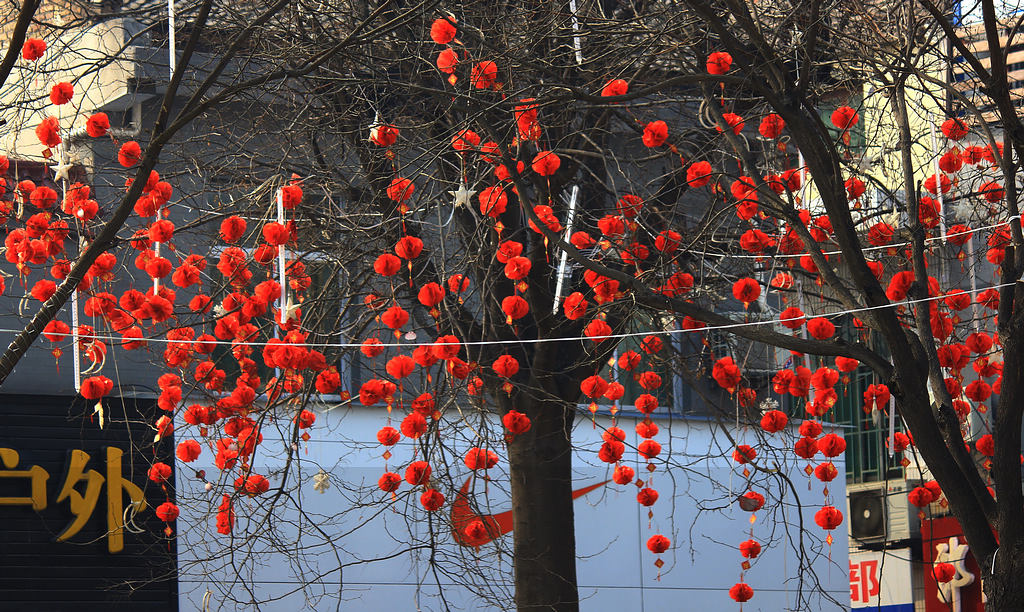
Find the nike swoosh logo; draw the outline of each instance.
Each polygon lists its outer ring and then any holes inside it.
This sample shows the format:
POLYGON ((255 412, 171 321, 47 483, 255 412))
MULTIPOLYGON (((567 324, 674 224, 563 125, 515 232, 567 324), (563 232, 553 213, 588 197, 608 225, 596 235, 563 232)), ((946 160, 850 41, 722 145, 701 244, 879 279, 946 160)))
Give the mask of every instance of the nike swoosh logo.
MULTIPOLYGON (((450 514, 453 537, 457 543, 463 546, 479 547, 512 531, 513 527, 513 510, 493 514, 483 515, 478 514, 471 509, 469 502, 469 490, 473 479, 469 476, 458 492, 452 505, 450 514), (465 529, 476 520, 481 521, 486 529, 486 534, 474 537, 466 534, 465 529)), ((607 480, 572 491, 572 499, 576 499, 611 482, 607 480)))

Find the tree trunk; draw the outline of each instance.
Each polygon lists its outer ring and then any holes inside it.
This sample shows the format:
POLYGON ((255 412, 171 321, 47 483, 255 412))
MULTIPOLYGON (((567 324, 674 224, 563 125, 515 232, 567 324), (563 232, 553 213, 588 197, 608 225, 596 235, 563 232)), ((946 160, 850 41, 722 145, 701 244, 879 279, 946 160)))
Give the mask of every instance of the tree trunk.
POLYGON ((993 575, 989 573, 992 567, 992 558, 980 561, 982 577, 984 575, 983 589, 987 599, 985 606, 986 610, 1000 611, 1019 610, 1024 610, 1024 581, 1018 579, 1024 569, 1024 555, 1022 550, 1007 547, 998 549, 994 565, 995 571, 993 575))
POLYGON ((574 411, 560 402, 530 401, 517 407, 531 419, 532 425, 530 431, 516 437, 509 446, 509 460, 514 532, 515 605, 520 612, 544 610, 571 612, 578 610, 571 461, 572 457, 571 432, 574 411))

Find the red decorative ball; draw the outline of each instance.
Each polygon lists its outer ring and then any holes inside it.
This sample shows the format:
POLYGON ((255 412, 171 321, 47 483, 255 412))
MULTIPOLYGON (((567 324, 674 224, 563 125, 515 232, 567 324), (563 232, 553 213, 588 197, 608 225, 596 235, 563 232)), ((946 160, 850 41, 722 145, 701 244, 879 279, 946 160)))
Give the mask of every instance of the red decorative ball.
POLYGON ((649 538, 647 542, 647 546, 650 551, 656 554, 660 554, 666 551, 670 547, 671 543, 669 539, 663 535, 657 534, 649 538))
POLYGON ((754 591, 747 583, 737 583, 728 591, 731 598, 740 603, 748 601, 753 597, 754 591))

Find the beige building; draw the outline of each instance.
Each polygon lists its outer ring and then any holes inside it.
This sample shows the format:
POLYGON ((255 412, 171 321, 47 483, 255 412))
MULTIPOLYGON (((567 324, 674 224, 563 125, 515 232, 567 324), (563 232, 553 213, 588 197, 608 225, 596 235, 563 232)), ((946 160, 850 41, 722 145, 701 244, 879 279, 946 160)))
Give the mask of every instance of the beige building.
MULTIPOLYGON (((1007 78, 1011 96, 1018 106, 1024 101, 1024 32, 1016 31, 1011 41, 1010 34, 1013 30, 1013 25, 1009 24, 1001 29, 999 40, 1000 46, 1006 58, 1007 78)), ((986 119, 996 120, 995 112, 991 112, 991 104, 979 90, 980 83, 976 81, 974 72, 965 59, 954 51, 954 58, 952 64, 952 82, 983 111, 986 119)), ((984 68, 991 69, 992 61, 988 39, 982 22, 962 26, 960 30, 960 37, 969 49, 979 60, 984 68)))

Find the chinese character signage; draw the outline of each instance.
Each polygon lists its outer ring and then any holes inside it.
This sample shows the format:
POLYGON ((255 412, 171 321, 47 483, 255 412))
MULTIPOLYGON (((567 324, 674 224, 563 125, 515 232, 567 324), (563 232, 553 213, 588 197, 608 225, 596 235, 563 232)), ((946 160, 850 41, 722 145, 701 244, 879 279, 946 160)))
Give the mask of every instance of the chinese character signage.
POLYGON ((938 519, 923 520, 921 526, 926 612, 981 612, 985 611, 979 567, 956 519, 952 517, 943 517, 938 519))
POLYGON ((155 445, 148 424, 155 409, 154 402, 108 399, 108 421, 102 430, 90 417, 91 409, 80 398, 0 395, 0 610, 86 610, 141 609, 151 612, 177 609, 176 554, 175 541, 163 535, 164 523, 155 517, 152 509, 166 498, 164 491, 145 475, 152 462, 170 457, 172 440, 155 445))
POLYGON ((882 612, 914 612, 911 572, 911 552, 908 548, 880 551, 851 551, 849 558, 849 569, 851 608, 855 610, 872 610, 882 612))

